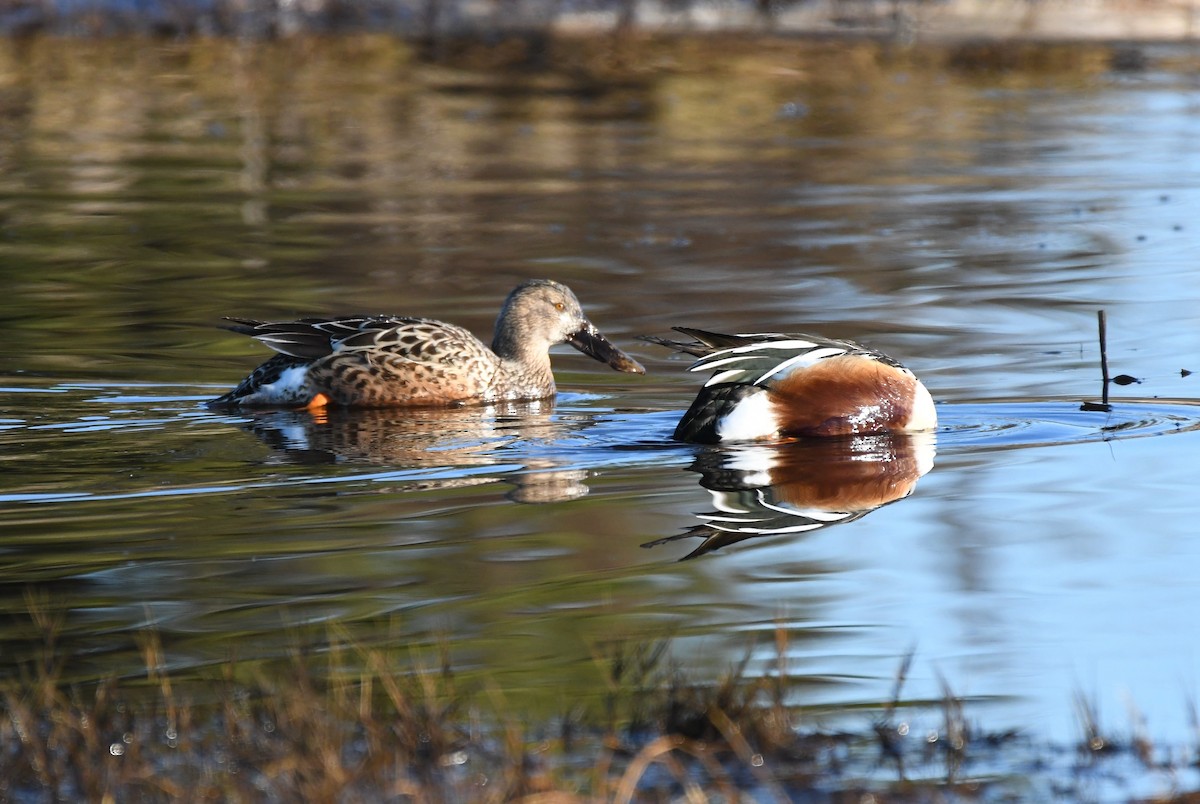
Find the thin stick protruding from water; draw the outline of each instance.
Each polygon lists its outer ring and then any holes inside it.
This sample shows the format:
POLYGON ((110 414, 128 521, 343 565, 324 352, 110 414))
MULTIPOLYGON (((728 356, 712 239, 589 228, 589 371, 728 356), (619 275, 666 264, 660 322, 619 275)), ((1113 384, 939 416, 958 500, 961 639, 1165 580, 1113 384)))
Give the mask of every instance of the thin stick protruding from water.
POLYGON ((1100 354, 1102 374, 1102 403, 1107 406, 1110 380, 1107 358, 1106 325, 1106 314, 1105 310, 1097 310, 1098 323, 1100 354))

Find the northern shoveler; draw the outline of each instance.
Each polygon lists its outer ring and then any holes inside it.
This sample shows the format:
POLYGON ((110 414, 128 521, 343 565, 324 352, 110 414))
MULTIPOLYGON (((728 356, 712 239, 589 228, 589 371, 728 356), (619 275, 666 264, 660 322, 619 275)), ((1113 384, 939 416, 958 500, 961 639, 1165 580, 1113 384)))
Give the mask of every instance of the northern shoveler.
POLYGON ((676 428, 674 438, 701 443, 926 430, 936 427, 936 414, 930 393, 912 372, 890 357, 854 343, 800 334, 766 333, 725 335, 692 328, 674 328, 696 340, 687 343, 652 337, 645 339, 702 358, 690 367, 690 372, 714 371, 676 428))
POLYGON ((381 315, 334 319, 312 318, 276 323, 234 318, 229 330, 252 337, 279 352, 261 365, 230 392, 210 402, 215 406, 294 406, 318 408, 328 405, 370 408, 460 405, 548 397, 556 392, 548 350, 553 344, 566 343, 621 372, 645 373, 641 365, 609 342, 584 314, 574 293, 566 285, 550 280, 530 280, 517 287, 508 296, 496 322, 494 338, 490 349, 464 328, 431 319, 381 315))

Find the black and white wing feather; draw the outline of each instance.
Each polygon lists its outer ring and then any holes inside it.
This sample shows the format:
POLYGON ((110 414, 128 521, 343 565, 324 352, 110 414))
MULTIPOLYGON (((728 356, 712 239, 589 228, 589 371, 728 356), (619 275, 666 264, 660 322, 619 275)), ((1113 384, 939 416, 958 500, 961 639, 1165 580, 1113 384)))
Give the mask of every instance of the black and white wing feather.
POLYGON ((879 353, 852 342, 829 339, 811 335, 782 333, 746 333, 727 335, 691 328, 677 327, 673 329, 695 338, 692 343, 684 343, 656 338, 646 339, 701 358, 688 369, 692 372, 714 372, 704 387, 720 385, 764 385, 773 377, 785 375, 792 370, 810 366, 822 360, 847 355, 861 356, 898 366, 896 362, 879 353))

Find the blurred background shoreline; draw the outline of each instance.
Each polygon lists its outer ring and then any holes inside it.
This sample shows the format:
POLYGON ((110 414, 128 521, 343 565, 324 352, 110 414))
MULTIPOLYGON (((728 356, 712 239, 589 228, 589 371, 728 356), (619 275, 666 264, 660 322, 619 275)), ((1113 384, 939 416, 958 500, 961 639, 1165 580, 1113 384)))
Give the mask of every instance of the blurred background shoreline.
POLYGON ((234 36, 261 38, 372 31, 413 38, 477 36, 486 38, 516 33, 591 34, 634 31, 655 34, 750 33, 820 36, 862 36, 907 41, 949 42, 970 40, 1182 42, 1194 40, 1200 28, 1200 0, 3 0, 0 4, 0 35, 17 37, 41 34, 87 36, 134 34, 169 36, 234 36))

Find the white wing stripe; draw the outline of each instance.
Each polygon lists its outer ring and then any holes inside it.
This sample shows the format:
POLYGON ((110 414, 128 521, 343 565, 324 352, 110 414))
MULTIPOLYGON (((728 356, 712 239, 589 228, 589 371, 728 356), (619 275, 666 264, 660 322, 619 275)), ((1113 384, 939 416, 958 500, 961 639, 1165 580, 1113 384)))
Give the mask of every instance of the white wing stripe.
POLYGON ((733 369, 717 373, 706 382, 703 387, 708 387, 719 384, 731 378, 745 374, 744 370, 738 369, 733 369))
POLYGON ((753 385, 758 385, 775 374, 780 373, 795 364, 808 361, 809 354, 801 354, 786 360, 781 363, 774 366, 766 372, 753 381, 753 385))
POLYGON ((770 518, 762 516, 758 517, 740 516, 725 516, 715 513, 707 513, 705 514, 697 514, 697 518, 703 519, 707 522, 749 523, 766 521, 770 518))
POLYGON ((818 346, 817 342, 797 339, 788 339, 759 342, 731 348, 713 354, 730 353, 742 353, 763 350, 774 350, 778 349, 788 351, 805 350, 812 349, 818 346))
POLYGON ((833 347, 831 346, 811 351, 805 356, 814 361, 831 357, 847 354, 849 350, 839 347, 833 347))
POLYGON ((799 351, 803 354, 810 354, 816 351, 822 352, 821 357, 826 356, 826 350, 834 350, 830 353, 843 352, 847 350, 831 347, 819 348, 817 343, 801 340, 783 340, 751 344, 720 350, 704 357, 690 367, 688 371, 701 371, 715 368, 732 362, 768 359, 772 353, 792 354, 799 351))
POLYGON ((797 364, 810 365, 822 359, 846 354, 847 350, 834 347, 827 347, 811 350, 802 354, 794 356, 778 364, 756 379, 753 384, 757 385, 774 375, 782 373, 787 369, 797 364))
POLYGON ((737 355, 714 360, 714 356, 710 356, 698 361, 689 368, 689 371, 693 371, 712 369, 734 362, 752 360, 757 359, 752 355, 737 355))
POLYGON ((706 356, 704 360, 720 357, 726 355, 744 354, 761 351, 781 350, 790 352, 808 350, 815 348, 820 344, 815 342, 797 339, 789 339, 758 342, 717 350, 706 356))

